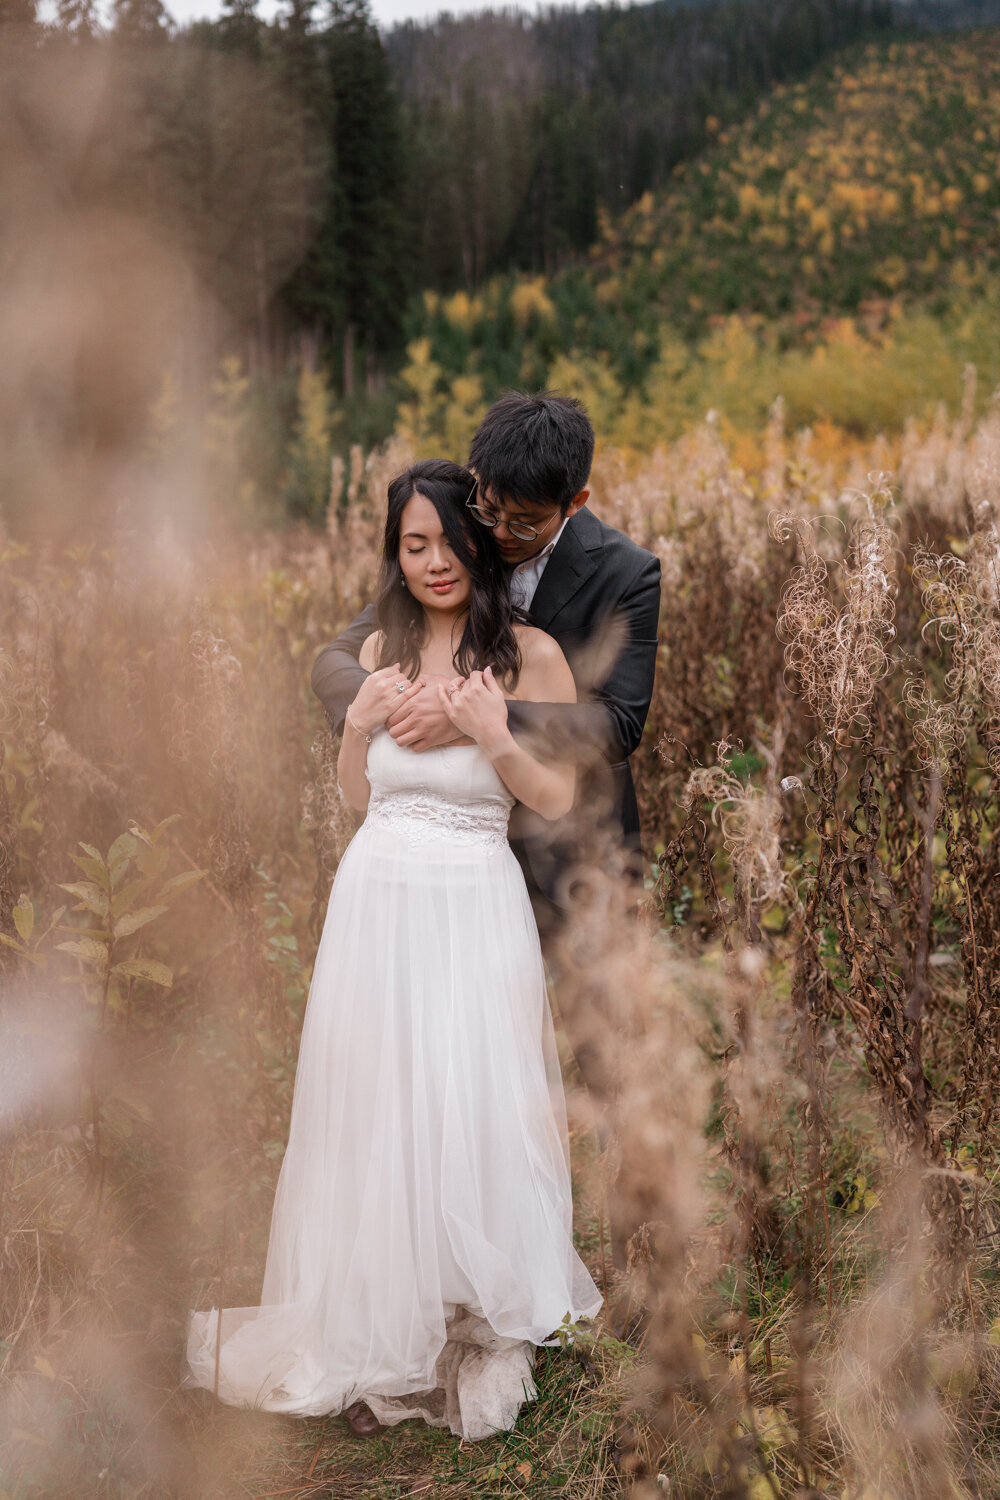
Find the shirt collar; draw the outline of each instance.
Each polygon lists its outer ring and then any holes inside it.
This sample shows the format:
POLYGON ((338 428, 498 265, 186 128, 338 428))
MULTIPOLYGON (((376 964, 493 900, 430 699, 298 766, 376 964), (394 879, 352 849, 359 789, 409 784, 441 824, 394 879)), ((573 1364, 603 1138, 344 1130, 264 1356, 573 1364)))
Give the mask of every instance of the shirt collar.
POLYGON ((553 537, 539 552, 517 564, 514 569, 515 572, 539 565, 548 559, 555 548, 570 519, 567 515, 553 537))

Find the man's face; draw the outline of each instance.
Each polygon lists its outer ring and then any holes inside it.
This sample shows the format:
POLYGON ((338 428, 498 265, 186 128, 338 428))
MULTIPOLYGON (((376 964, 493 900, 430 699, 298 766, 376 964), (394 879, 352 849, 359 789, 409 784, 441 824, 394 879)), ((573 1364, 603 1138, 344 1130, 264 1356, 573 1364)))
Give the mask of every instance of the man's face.
MULTIPOLYGON (((498 518, 497 523, 492 529, 493 535, 505 563, 512 567, 535 556, 553 539, 561 524, 562 514, 557 506, 516 499, 497 500, 489 488, 479 490, 476 504, 487 514, 498 518), (536 534, 530 538, 517 537, 510 529, 511 522, 518 528, 531 528, 536 534)), ((574 502, 567 513, 571 514, 580 507, 574 502)))

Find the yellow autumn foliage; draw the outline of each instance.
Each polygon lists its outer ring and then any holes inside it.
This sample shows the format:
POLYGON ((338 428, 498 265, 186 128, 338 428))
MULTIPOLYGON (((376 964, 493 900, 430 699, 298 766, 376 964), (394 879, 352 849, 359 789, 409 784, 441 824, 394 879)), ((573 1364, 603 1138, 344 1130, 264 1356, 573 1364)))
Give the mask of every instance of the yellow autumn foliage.
POLYGON ((555 318, 555 308, 545 291, 546 282, 542 275, 520 281, 513 289, 510 295, 510 306, 516 322, 523 328, 536 321, 549 321, 555 318))
POLYGON ((445 318, 451 326, 467 331, 471 330, 480 319, 483 312, 483 305, 478 297, 472 297, 463 289, 459 289, 449 298, 445 299, 441 305, 445 318))

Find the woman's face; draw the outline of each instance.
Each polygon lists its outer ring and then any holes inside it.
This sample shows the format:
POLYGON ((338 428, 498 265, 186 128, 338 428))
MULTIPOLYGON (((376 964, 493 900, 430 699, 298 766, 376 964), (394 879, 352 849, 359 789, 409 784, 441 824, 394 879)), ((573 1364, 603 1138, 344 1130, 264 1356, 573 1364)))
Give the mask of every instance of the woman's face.
POLYGON ((467 609, 471 595, 471 577, 452 549, 443 529, 438 513, 433 503, 419 492, 415 492, 404 506, 401 517, 399 561, 409 591, 426 610, 456 613, 467 609))

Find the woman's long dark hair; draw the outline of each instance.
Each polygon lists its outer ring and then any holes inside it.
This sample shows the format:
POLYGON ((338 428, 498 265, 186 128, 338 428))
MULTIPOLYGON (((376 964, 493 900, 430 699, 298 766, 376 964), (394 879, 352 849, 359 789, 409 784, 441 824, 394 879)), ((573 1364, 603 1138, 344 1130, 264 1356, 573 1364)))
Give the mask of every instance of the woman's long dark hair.
POLYGON ((457 673, 466 676, 489 665, 502 684, 513 688, 522 662, 513 626, 517 616, 511 600, 509 577, 490 529, 475 522, 465 505, 477 482, 468 470, 446 460, 428 460, 415 464, 389 484, 375 620, 383 638, 378 664, 380 668, 398 662, 411 681, 418 675, 426 627, 425 609, 406 587, 399 559, 402 512, 414 493, 420 493, 434 505, 445 535, 460 563, 469 571, 471 583, 469 610, 462 637, 452 659, 457 673))

